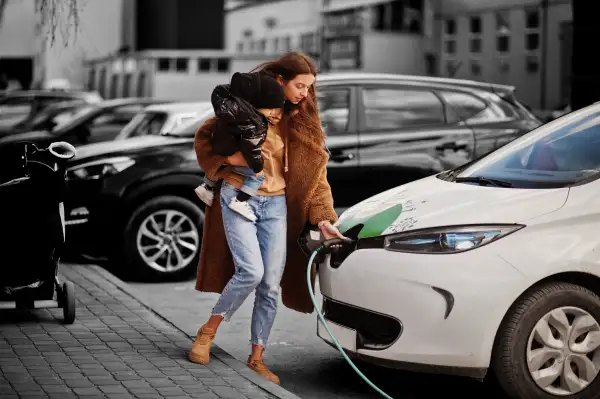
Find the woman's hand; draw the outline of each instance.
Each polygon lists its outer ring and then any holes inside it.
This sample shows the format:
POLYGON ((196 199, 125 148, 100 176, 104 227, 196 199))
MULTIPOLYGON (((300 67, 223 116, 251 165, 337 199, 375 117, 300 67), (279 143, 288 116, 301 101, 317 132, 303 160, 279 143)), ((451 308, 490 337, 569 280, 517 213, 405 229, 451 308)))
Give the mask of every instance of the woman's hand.
POLYGON ((319 228, 325 239, 326 240, 328 240, 338 238, 343 239, 345 238, 337 228, 330 223, 330 221, 324 221, 320 223, 319 224, 319 228))
POLYGON ((226 163, 233 166, 248 166, 248 165, 244 157, 241 152, 238 151, 232 155, 226 158, 226 163))

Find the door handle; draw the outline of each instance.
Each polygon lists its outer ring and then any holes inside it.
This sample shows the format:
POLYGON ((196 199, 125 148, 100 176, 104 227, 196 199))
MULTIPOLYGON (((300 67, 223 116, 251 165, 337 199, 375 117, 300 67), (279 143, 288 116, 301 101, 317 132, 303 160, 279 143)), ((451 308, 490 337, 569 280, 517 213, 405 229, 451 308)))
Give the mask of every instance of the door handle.
POLYGON ((350 153, 346 153, 344 154, 332 154, 330 159, 335 162, 343 162, 348 161, 354 159, 354 154, 350 153))
POLYGON ((459 150, 465 150, 468 148, 467 144, 454 142, 446 142, 442 144, 435 147, 436 150, 439 151, 450 150, 454 150, 455 152, 459 150))

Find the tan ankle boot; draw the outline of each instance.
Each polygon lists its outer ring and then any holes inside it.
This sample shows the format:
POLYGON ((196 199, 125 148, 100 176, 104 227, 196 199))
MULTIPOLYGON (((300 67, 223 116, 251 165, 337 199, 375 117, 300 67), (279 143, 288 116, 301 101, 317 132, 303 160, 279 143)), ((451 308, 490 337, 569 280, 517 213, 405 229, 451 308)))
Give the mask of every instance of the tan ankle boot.
POLYGON ((279 378, 272 372, 268 368, 265 364, 263 360, 253 360, 249 356, 247 365, 251 369, 264 378, 278 385, 280 384, 279 378))
POLYGON ((191 362, 205 365, 209 363, 210 357, 210 348, 212 343, 215 338, 216 334, 216 330, 207 328, 203 326, 198 331, 196 339, 192 346, 191 350, 188 357, 191 362))

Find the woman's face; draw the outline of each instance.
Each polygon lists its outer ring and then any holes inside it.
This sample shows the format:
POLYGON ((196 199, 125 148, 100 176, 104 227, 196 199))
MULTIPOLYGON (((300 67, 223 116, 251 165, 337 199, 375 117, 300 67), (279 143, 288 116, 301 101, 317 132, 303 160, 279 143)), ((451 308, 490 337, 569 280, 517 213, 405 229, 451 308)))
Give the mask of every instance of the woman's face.
POLYGON ((309 88, 314 84, 315 80, 315 76, 312 74, 300 74, 293 79, 289 81, 283 83, 284 94, 286 99, 287 100, 294 104, 297 104, 307 97, 309 88))

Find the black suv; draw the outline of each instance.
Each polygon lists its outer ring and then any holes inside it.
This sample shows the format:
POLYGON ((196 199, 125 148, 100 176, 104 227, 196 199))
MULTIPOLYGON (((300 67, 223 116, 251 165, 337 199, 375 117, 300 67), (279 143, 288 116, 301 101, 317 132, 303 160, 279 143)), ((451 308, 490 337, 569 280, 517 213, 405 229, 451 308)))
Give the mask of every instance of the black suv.
MULTIPOLYGON (((358 74, 319 75, 317 86, 322 119, 328 137, 327 144, 331 157, 328 167, 328 174, 337 206, 349 206, 384 190, 464 164, 506 143, 540 125, 539 121, 517 102, 510 87, 488 85, 469 81, 388 75, 358 74)), ((68 178, 72 195, 66 206, 67 242, 73 248, 89 257, 111 257, 138 275, 154 276, 163 279, 187 275, 195 270, 201 244, 203 207, 193 190, 201 182, 202 172, 198 166, 193 148, 193 137, 196 130, 210 115, 205 116, 168 134, 139 137, 79 147, 76 157, 69 163, 68 178)))

